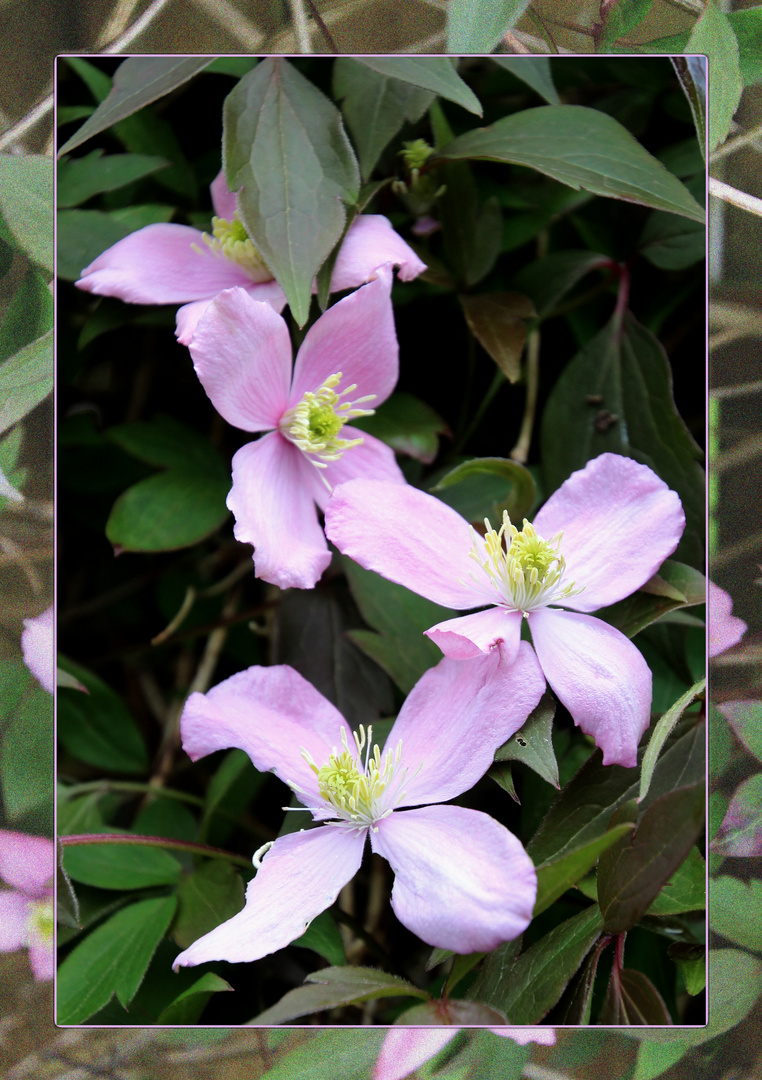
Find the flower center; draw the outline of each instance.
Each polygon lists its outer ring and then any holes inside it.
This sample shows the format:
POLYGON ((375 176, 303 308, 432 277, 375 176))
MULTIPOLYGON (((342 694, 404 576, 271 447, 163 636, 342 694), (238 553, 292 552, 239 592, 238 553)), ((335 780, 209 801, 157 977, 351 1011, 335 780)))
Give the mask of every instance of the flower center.
MULTIPOLYGON (((377 743, 371 748, 372 727, 368 726, 367 733, 361 724, 359 734, 353 733, 357 753, 349 750, 345 730, 341 731, 342 751, 334 747, 327 764, 321 767, 316 764, 307 750, 302 748, 302 755, 317 777, 320 795, 326 807, 332 808, 340 821, 361 827, 375 827, 376 822, 388 816, 404 795, 405 770, 399 768, 402 752, 401 739, 394 750, 388 750, 382 755, 377 743)), ((301 790, 292 784, 294 790, 301 790)))
POLYGON ((511 523, 509 515, 504 510, 502 526, 499 531, 493 529, 489 520, 485 518, 486 533, 484 539, 487 555, 484 560, 478 549, 475 536, 470 556, 478 563, 499 595, 503 605, 526 613, 581 593, 584 587, 576 589, 573 582, 562 586, 565 569, 565 561, 559 550, 562 534, 558 534, 548 542, 540 537, 532 525, 524 518, 522 531, 511 523))
POLYGON ((284 413, 279 423, 281 433, 307 454, 314 455, 310 460, 318 468, 326 468, 328 463, 339 459, 346 450, 362 443, 364 439, 344 439, 339 437, 340 430, 350 419, 373 414, 374 410, 356 407, 374 399, 376 395, 367 395, 353 401, 341 402, 341 398, 357 389, 355 383, 337 394, 336 389, 343 375, 339 372, 330 376, 316 392, 306 392, 298 404, 284 413))
MULTIPOLYGON (((213 237, 204 232, 203 237, 204 242, 211 250, 236 263, 257 283, 272 280, 273 276, 256 247, 249 238, 243 224, 236 213, 231 221, 214 216, 212 219, 213 237)), ((193 245, 196 250, 200 250, 197 246, 193 245)))
POLYGON ((27 918, 28 937, 52 943, 54 930, 54 918, 52 897, 29 903, 27 918))

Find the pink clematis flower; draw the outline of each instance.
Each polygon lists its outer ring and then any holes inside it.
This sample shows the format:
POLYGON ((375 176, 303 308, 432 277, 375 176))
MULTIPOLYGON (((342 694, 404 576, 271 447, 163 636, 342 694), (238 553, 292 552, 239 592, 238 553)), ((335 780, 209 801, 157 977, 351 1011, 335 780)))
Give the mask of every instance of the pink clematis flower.
POLYGON ((388 860, 396 875, 390 903, 398 919, 424 942, 461 953, 490 950, 522 933, 531 919, 536 893, 535 868, 517 838, 487 814, 443 803, 472 787, 492 763, 495 749, 521 727, 541 696, 543 681, 533 651, 524 643, 510 666, 497 653, 465 666, 446 659, 424 674, 407 697, 382 752, 371 745, 372 729, 354 735, 343 717, 309 682, 288 666, 250 667, 203 694, 190 695, 181 720, 182 745, 193 761, 219 749, 233 747, 244 749, 260 771, 273 771, 292 788, 320 826, 282 836, 274 842, 247 888, 245 909, 198 940, 176 958, 174 968, 216 960, 253 961, 282 948, 302 935, 313 919, 330 905, 360 866, 367 837, 373 850, 388 860))
POLYGON ((0 879, 11 887, 0 891, 0 951, 7 952, 27 946, 33 974, 37 980, 51 979, 54 974, 53 939, 53 894, 52 881, 55 871, 55 851, 53 842, 47 838, 31 836, 20 832, 0 830, 0 879))
POLYGON ((739 618, 732 615, 732 599, 726 591, 709 580, 708 585, 708 653, 711 658, 735 646, 747 630, 746 624, 739 618))
POLYGON ((210 305, 198 325, 190 350, 197 374, 215 408, 231 424, 248 432, 275 430, 238 450, 232 461, 233 485, 226 502, 236 519, 234 534, 239 541, 254 544, 256 575, 281 587, 313 588, 331 558, 314 504, 324 509, 333 485, 360 475, 405 484, 392 450, 379 440, 345 424, 347 420, 370 413, 367 404, 378 405, 389 396, 398 378, 398 349, 390 297, 392 268, 380 267, 377 277, 328 309, 307 332, 297 356, 292 378, 292 351, 286 322, 267 304, 255 302, 240 288, 223 291, 210 305))
POLYGON ((56 670, 53 634, 54 634, 54 607, 52 604, 45 612, 34 618, 25 619, 21 640, 24 662, 43 688, 52 694, 55 690, 56 670))
MULTIPOLYGON (((267 302, 279 313, 287 299, 244 230, 236 211, 236 195, 228 190, 222 170, 210 186, 214 212, 212 237, 196 229, 168 222, 149 225, 115 243, 84 269, 76 286, 93 294, 115 296, 127 302, 149 304, 183 303, 177 314, 177 336, 181 344, 190 344, 199 319, 212 299, 223 290, 238 286, 244 288, 254 300, 267 302)), ((331 292, 356 287, 372 279, 378 267, 389 262, 398 266, 401 280, 412 280, 427 268, 382 215, 359 215, 351 225, 338 253, 331 280, 331 292)))
POLYGON ((499 532, 488 526, 484 539, 454 510, 436 498, 411 487, 357 480, 337 486, 326 509, 326 534, 342 552, 362 565, 440 604, 460 610, 491 605, 484 610, 438 624, 426 632, 448 657, 464 661, 498 648, 510 662, 519 645, 522 619, 527 618, 536 652, 547 682, 581 728, 603 749, 604 763, 634 767, 639 740, 649 723, 653 676, 638 649, 619 631, 587 613, 624 598, 644 584, 675 549, 686 524, 679 497, 647 467, 620 455, 603 454, 569 477, 520 532, 505 515, 499 532))
MULTIPOLYGON (((374 1080, 401 1080, 411 1074, 421 1065, 436 1055, 461 1029, 457 1027, 429 1028, 401 1028, 390 1029, 384 1041, 374 1071, 374 1080)), ((521 1045, 533 1042, 552 1046, 556 1041, 555 1028, 528 1029, 524 1028, 494 1027, 489 1029, 495 1034, 512 1040, 521 1045)))

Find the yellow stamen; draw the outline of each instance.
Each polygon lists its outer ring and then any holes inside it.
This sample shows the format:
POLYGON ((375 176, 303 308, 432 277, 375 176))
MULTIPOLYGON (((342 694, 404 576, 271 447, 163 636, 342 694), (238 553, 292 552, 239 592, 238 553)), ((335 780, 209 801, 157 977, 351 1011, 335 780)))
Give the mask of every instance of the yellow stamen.
MULTIPOLYGON (((273 276, 258 250, 249 238, 243 225, 236 213, 231 221, 216 216, 212 218, 213 236, 203 233, 203 241, 211 250, 236 263, 257 283, 272 280, 273 276)), ((197 245, 192 245, 195 250, 200 250, 197 245)))
POLYGON ((310 459, 317 468, 326 468, 328 463, 339 459, 345 451, 363 442, 363 438, 345 439, 338 437, 342 428, 349 420, 362 416, 373 415, 374 410, 356 407, 358 405, 375 399, 375 395, 367 395, 352 402, 340 402, 342 397, 356 390, 356 383, 337 393, 335 389, 343 376, 341 372, 330 376, 316 392, 306 392, 298 404, 284 413, 278 426, 281 433, 307 454, 315 456, 310 459))

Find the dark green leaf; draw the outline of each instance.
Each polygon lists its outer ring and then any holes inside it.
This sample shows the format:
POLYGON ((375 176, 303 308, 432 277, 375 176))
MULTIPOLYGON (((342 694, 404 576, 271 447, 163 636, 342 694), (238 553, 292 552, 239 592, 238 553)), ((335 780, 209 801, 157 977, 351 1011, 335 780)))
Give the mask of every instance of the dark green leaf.
POLYGON ((102 131, 180 86, 211 63, 212 58, 208 56, 189 56, 139 57, 126 58, 114 74, 113 84, 106 98, 86 122, 61 148, 59 153, 66 153, 102 131))
POLYGON ((490 53, 500 41, 505 32, 511 29, 524 13, 530 0, 450 0, 447 9, 447 51, 454 54, 467 53, 490 53))
POLYGON ((559 251, 533 261, 514 278, 514 284, 531 296, 536 306, 539 315, 544 316, 554 308, 559 302, 577 283, 581 278, 592 271, 606 268, 611 263, 607 257, 594 252, 582 251, 559 251))
POLYGON ((429 91, 438 96, 454 102, 470 112, 482 117, 482 107, 473 92, 458 75, 451 59, 443 57, 398 57, 366 55, 357 58, 359 62, 385 77, 403 81, 429 91))
POLYGON ((762 881, 756 880, 745 881, 725 875, 713 879, 711 886, 711 920, 712 930, 744 949, 762 954, 762 921, 759 916, 762 911, 762 881))
POLYGON ((0 786, 4 811, 10 821, 15 822, 38 808, 49 814, 53 791, 53 696, 39 685, 35 685, 13 712, 3 727, 3 738, 0 747, 0 786))
POLYGON ((740 784, 733 795, 720 831, 711 845, 711 851, 722 855, 742 858, 762 855, 762 774, 756 774, 740 784))
POLYGON ((490 197, 480 203, 477 186, 470 166, 465 162, 454 161, 439 167, 436 177, 444 183, 444 189, 437 201, 444 240, 445 259, 463 288, 469 288, 480 281, 493 267, 500 251, 502 228, 502 212, 497 197, 490 197))
POLYGON ((476 129, 459 137, 442 149, 434 160, 483 159, 527 165, 576 189, 583 188, 599 195, 634 202, 680 214, 698 221, 704 221, 704 212, 685 186, 639 144, 619 122, 604 113, 583 106, 561 105, 531 109, 503 118, 487 128, 476 129), (590 146, 596 146, 596 155, 590 155, 590 146))
POLYGON ((168 1025, 174 1025, 193 1024, 197 1022, 205 1006, 213 993, 233 990, 232 986, 213 972, 207 972, 195 981, 191 987, 179 994, 169 1006, 162 1010, 157 1019, 157 1024, 168 1025))
POLYGON ((172 939, 184 950, 193 942, 240 912, 244 905, 244 890, 240 872, 222 859, 210 859, 181 880, 178 890, 178 912, 172 930, 172 939))
MULTIPOLYGON (((734 701, 723 703, 721 707, 721 712, 738 738, 749 751, 762 763, 762 702, 758 700, 749 701, 734 701)), ((721 724, 723 719, 718 716, 717 721, 721 724)))
POLYGON ((625 822, 611 828, 601 836, 553 862, 543 864, 537 871, 538 881, 537 897, 533 911, 534 918, 548 908, 568 889, 575 885, 595 864, 603 853, 619 840, 631 834, 632 828, 630 823, 625 822))
POLYGON ((31 260, 53 273, 53 162, 50 157, 39 155, 24 155, 0 154, 0 212, 4 221, 14 238, 31 260))
POLYGON ((95 150, 82 158, 62 160, 59 164, 57 195, 59 206, 65 208, 73 207, 102 192, 115 190, 166 167, 169 163, 166 158, 141 154, 123 154, 103 155, 103 150, 95 150))
POLYGON ((638 249, 651 263, 661 269, 670 270, 684 269, 702 260, 706 254, 706 231, 702 225, 662 211, 655 211, 646 222, 638 242, 638 249))
POLYGON ((412 122, 419 120, 433 99, 434 93, 381 73, 359 60, 339 56, 333 65, 333 92, 336 99, 343 99, 342 111, 357 150, 362 176, 366 180, 370 177, 382 152, 407 119, 412 122))
POLYGON ((182 866, 170 852, 141 845, 105 844, 64 845, 64 867, 71 880, 105 889, 128 890, 178 883, 182 866))
POLYGON ((384 441, 396 451, 407 454, 429 465, 436 457, 439 447, 438 435, 450 435, 448 426, 435 410, 413 395, 405 392, 396 392, 379 407, 372 416, 359 418, 352 425, 384 441))
POLYGON ((2 323, 0 323, 0 361, 6 360, 25 346, 42 336, 53 327, 53 299, 49 288, 38 271, 30 268, 23 277, 8 305, 4 309, 2 323))
POLYGON ((60 279, 74 281, 80 277, 83 269, 108 248, 129 234, 133 230, 129 226, 119 221, 114 215, 95 210, 61 210, 57 216, 58 259, 57 274, 60 279))
POLYGON ((57 984, 57 1023, 66 1025, 82 1023, 110 1001, 114 993, 125 1008, 137 992, 156 949, 172 919, 176 904, 175 896, 147 900, 131 905, 113 916, 85 937, 64 960, 58 969, 57 984))
POLYGON ((679 868, 675 871, 647 910, 648 915, 664 916, 699 910, 706 908, 706 866, 704 860, 695 846, 679 868))
POLYGON ((559 787, 558 766, 552 744, 552 725, 555 712, 555 699, 547 691, 519 731, 495 751, 495 762, 518 761, 531 768, 546 781, 557 788, 559 787))
POLYGON ((284 1022, 301 1016, 350 1003, 359 1003, 379 998, 410 996, 427 999, 429 995, 404 979, 378 970, 360 967, 330 967, 306 976, 305 985, 290 991, 274 1006, 255 1017, 252 1023, 260 1025, 270 1025, 284 1022))
POLYGON ((762 6, 756 5, 747 9, 729 13, 728 18, 732 29, 736 36, 738 43, 741 75, 744 86, 752 85, 762 81, 762 52, 760 48, 760 41, 762 34, 762 6))
POLYGON ((505 292, 476 295, 461 295, 459 299, 471 331, 510 382, 517 382, 521 373, 521 357, 526 339, 526 329, 525 320, 537 315, 532 300, 520 293, 505 292))
POLYGON ((530 60, 526 57, 492 56, 493 62, 497 64, 531 87, 550 104, 555 105, 561 104, 558 93, 553 82, 549 57, 534 56, 530 60))
POLYGON ((346 217, 345 205, 355 202, 359 192, 359 169, 337 108, 285 59, 268 57, 238 83, 225 102, 223 148, 225 173, 229 190, 239 191, 238 210, 247 232, 286 295, 297 323, 302 327, 308 318, 312 283, 319 268, 341 236, 346 217))
POLYGON ((617 40, 628 34, 647 17, 653 4, 653 0, 616 0, 608 6, 599 43, 600 51, 606 51, 606 46, 614 44, 617 40))
POLYGON ((301 937, 294 940, 293 944, 314 951, 334 967, 341 967, 348 964, 340 931, 333 916, 330 911, 324 911, 315 918, 301 937))
POLYGON ((644 755, 641 770, 641 780, 639 796, 639 800, 643 799, 648 791, 656 762, 661 751, 669 735, 686 709, 703 693, 706 687, 706 679, 702 679, 678 699, 662 716, 655 727, 644 755))
POLYGON ((437 493, 441 500, 451 506, 470 522, 482 525, 485 517, 498 526, 501 521, 504 509, 513 520, 521 520, 528 513, 536 498, 535 484, 531 473, 520 463, 504 458, 476 458, 462 463, 441 476, 430 490, 437 493))
POLYGON ((276 1065, 263 1074, 260 1080, 338 1080, 367 1080, 378 1057, 386 1030, 364 1027, 350 1028, 322 1029, 309 1041, 282 1055, 276 1065))
POLYGON ((663 1000, 651 981, 640 971, 625 968, 612 972, 607 994, 598 1022, 613 1025, 667 1025, 672 1021, 663 1000))

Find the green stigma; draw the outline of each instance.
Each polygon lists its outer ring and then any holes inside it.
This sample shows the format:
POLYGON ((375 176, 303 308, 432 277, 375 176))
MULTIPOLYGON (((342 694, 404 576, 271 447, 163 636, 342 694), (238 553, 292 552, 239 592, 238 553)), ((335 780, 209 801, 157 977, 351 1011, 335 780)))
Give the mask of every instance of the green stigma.
POLYGON ((284 413, 279 424, 280 432, 306 454, 311 455, 310 459, 315 466, 324 469, 332 461, 339 459, 345 451, 363 442, 363 438, 343 439, 339 434, 342 428, 349 420, 362 416, 372 415, 374 411, 356 406, 374 399, 376 395, 367 395, 352 402, 342 402, 341 398, 357 389, 356 384, 351 385, 341 392, 335 392, 343 375, 339 372, 330 376, 316 392, 308 391, 297 405, 284 413))
POLYGON ((513 525, 508 514, 504 510, 502 525, 498 532, 486 518, 484 542, 487 558, 483 558, 475 538, 470 556, 478 563, 500 595, 501 601, 505 606, 527 613, 584 591, 573 584, 562 585, 566 561, 560 551, 562 533, 548 541, 539 536, 531 523, 524 519, 522 531, 513 525))
MULTIPOLYGON (((237 264, 257 283, 272 280, 273 276, 266 265, 258 250, 249 238, 244 226, 236 213, 231 221, 216 216, 212 218, 213 235, 203 234, 204 243, 213 251, 237 264)), ((200 250, 197 246, 193 245, 196 250, 200 250)))
POLYGON ((52 898, 47 898, 30 904, 28 910, 27 924, 30 936, 48 942, 52 942, 54 933, 54 918, 52 898))

